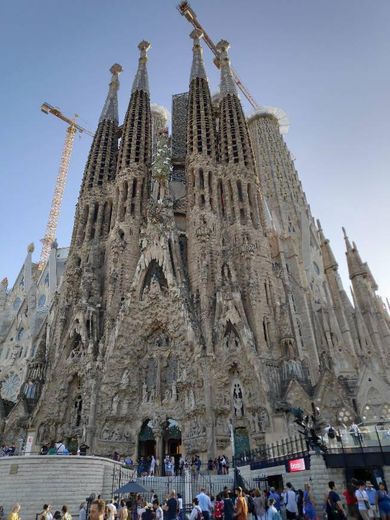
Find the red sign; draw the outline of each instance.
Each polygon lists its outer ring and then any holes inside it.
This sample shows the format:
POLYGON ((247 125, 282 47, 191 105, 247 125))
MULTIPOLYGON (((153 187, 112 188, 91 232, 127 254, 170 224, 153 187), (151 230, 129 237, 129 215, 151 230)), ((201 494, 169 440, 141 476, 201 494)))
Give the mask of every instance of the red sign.
POLYGON ((305 464, 305 460, 304 458, 300 458, 300 459, 289 460, 288 463, 288 471, 291 472, 296 472, 303 471, 306 469, 305 464))

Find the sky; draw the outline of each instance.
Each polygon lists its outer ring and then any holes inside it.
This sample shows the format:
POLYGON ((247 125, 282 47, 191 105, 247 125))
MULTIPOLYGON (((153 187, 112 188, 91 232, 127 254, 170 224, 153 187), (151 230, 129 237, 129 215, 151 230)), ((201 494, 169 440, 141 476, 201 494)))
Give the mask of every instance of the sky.
MULTIPOLYGON (((390 296, 390 177, 389 173, 390 157, 389 135, 390 125, 390 1, 384 0, 192 0, 191 5, 213 40, 226 39, 231 43, 230 57, 239 75, 259 104, 281 107, 289 116, 290 128, 286 138, 314 216, 319 219, 336 255, 346 290, 349 285, 341 226, 345 226, 351 240, 356 242, 363 260, 368 262, 383 297, 390 296)), ((153 44, 149 52, 149 75, 152 102, 171 108, 171 95, 187 90, 191 61, 190 25, 176 10, 177 0, 82 0, 35 0, 17 0, 2 3, 0 27, 1 68, 0 127, 0 279, 7 275, 11 287, 25 257, 28 243, 35 242, 34 261, 39 260, 40 240, 44 235, 66 130, 66 123, 40 111, 40 104, 45 101, 60 108, 67 115, 79 114, 79 124, 94 132, 103 105, 110 79, 109 68, 116 61, 123 66, 119 96, 120 118, 124 118, 138 57, 137 44, 144 38, 153 44)), ((75 206, 91 139, 84 135, 76 138, 57 233, 58 244, 65 247, 70 242, 75 206)), ((212 55, 206 46, 204 56, 212 92, 218 89, 218 73, 212 62, 212 55)))

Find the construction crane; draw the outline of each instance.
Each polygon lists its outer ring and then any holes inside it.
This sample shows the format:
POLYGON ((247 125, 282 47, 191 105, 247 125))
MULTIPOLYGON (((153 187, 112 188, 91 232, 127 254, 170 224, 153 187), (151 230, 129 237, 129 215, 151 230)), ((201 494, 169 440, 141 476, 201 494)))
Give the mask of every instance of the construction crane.
MULTIPOLYGON (((193 26, 194 28, 202 31, 204 40, 217 59, 213 60, 218 69, 219 68, 218 53, 216 46, 203 27, 198 20, 196 14, 187 1, 181 1, 177 8, 181 15, 185 17, 193 26)), ((245 97, 254 109, 257 110, 261 109, 261 108, 250 93, 249 91, 240 79, 236 71, 232 67, 231 69, 234 80, 241 91, 245 97)))
POLYGON ((48 221, 44 238, 41 240, 42 244, 42 249, 40 259, 38 266, 41 271, 48 260, 53 241, 56 239, 56 233, 60 210, 64 192, 74 140, 76 133, 84 133, 93 137, 93 133, 77 124, 76 121, 77 115, 72 119, 64 116, 60 110, 47 103, 41 104, 41 111, 45 113, 54 115, 68 124, 64 146, 61 158, 59 170, 57 178, 48 221))

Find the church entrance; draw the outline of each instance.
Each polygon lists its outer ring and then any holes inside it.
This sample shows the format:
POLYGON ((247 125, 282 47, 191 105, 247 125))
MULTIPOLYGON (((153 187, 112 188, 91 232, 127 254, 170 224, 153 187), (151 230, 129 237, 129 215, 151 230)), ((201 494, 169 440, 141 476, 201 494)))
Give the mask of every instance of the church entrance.
MULTIPOLYGON (((181 454, 181 431, 179 427, 177 422, 173 419, 169 418, 164 422, 162 429, 162 459, 164 462, 168 457, 174 460, 174 466, 175 474, 178 474, 179 462, 181 454)), ((164 463, 162 469, 164 474, 166 473, 165 469, 165 461, 164 463)))
POLYGON ((249 436, 247 429, 244 427, 236 427, 234 430, 234 454, 236 458, 245 454, 249 454, 250 451, 249 436))
POLYGON ((139 434, 138 443, 138 456, 141 460, 141 456, 145 458, 153 456, 152 455, 156 456, 156 443, 154 435, 152 428, 152 422, 148 418, 143 424, 139 434))

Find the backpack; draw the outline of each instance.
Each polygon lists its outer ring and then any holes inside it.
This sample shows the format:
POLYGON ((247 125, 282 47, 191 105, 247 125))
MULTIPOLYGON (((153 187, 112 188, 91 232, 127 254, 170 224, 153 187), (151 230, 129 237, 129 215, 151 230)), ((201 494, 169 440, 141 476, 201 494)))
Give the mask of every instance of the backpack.
POLYGON ((252 496, 248 495, 247 498, 247 504, 248 512, 251 513, 255 513, 255 506, 254 501, 252 496))
POLYGON ((198 508, 197 519, 198 520, 204 520, 203 514, 201 510, 199 509, 198 508))

